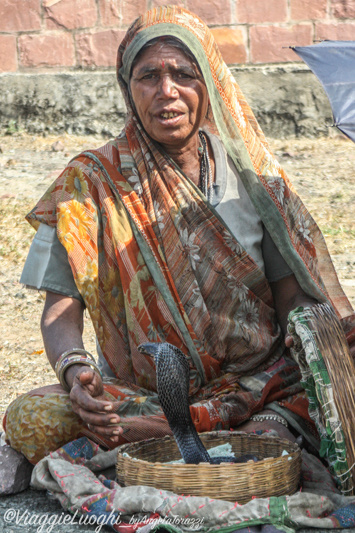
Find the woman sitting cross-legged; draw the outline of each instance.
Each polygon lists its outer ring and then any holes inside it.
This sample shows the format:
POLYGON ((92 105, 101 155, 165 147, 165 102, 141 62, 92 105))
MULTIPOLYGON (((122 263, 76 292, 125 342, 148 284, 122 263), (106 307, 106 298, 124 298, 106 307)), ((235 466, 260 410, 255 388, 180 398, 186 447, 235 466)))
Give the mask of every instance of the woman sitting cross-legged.
POLYGON ((189 409, 198 432, 232 428, 247 431, 275 429, 280 436, 295 440, 298 431, 313 444, 315 431, 307 410, 307 401, 301 385, 298 367, 288 353, 293 340, 287 334, 287 314, 296 307, 327 301, 336 309, 347 334, 355 327, 354 314, 340 287, 320 231, 269 150, 267 142, 239 88, 220 55, 209 29, 198 17, 180 7, 159 7, 140 16, 128 31, 119 48, 117 66, 118 81, 127 104, 126 125, 118 137, 96 150, 85 152, 73 159, 26 218, 37 230, 22 276, 23 284, 47 291, 42 321, 42 332, 47 355, 60 383, 23 394, 8 407, 5 420, 7 442, 34 463, 66 443, 83 434, 109 450, 122 443, 171 434, 157 397, 154 360, 137 349, 144 342, 167 342, 183 350, 190 367, 189 409), (82 338, 84 308, 90 314, 97 336, 99 356, 97 364, 84 349, 82 338))

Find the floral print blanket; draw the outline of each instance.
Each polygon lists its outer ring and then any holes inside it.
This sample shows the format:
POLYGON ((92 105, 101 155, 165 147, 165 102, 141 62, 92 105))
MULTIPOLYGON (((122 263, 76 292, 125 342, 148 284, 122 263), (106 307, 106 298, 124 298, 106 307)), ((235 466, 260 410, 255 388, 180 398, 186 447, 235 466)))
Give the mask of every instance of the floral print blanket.
POLYGON ((90 523, 99 526, 104 524, 121 533, 148 533, 156 530, 176 533, 191 531, 228 533, 236 530, 252 532, 273 533, 280 530, 290 533, 307 528, 313 528, 317 531, 350 529, 355 527, 355 497, 346 497, 340 494, 335 487, 330 474, 320 461, 306 452, 302 451, 302 480, 300 490, 291 496, 273 497, 266 499, 254 499, 244 505, 210 498, 180 495, 167 491, 145 486, 122 487, 104 475, 113 470, 116 462, 116 449, 105 453, 94 443, 84 437, 66 445, 43 459, 35 466, 31 480, 32 487, 41 490, 48 490, 61 504, 65 511, 79 515, 86 515, 91 517, 90 523))

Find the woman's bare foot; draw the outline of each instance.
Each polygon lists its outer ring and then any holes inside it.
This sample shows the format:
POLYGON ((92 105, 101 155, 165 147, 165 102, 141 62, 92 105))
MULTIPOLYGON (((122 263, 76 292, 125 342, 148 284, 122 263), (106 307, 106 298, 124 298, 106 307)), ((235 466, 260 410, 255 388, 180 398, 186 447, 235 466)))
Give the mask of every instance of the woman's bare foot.
MULTIPOLYGON (((237 429, 239 431, 243 431, 249 433, 253 433, 257 431, 264 431, 273 430, 277 432, 280 438, 283 438, 295 443, 296 438, 286 426, 279 422, 275 420, 266 420, 260 421, 250 420, 238 426, 237 429)), ((256 414, 261 415, 271 415, 283 418, 273 410, 267 409, 256 414)))

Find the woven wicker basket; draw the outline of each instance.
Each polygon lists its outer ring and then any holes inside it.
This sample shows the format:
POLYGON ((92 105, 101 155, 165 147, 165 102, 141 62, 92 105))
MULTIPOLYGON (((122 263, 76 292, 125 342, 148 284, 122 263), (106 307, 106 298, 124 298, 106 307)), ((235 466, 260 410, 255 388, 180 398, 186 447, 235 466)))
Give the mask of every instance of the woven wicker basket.
POLYGON ((288 330, 294 341, 291 352, 298 364, 302 375, 301 382, 307 394, 309 405, 308 411, 316 426, 321 440, 327 451, 326 457, 329 464, 329 469, 336 481, 339 489, 345 496, 355 495, 355 418, 354 414, 355 402, 355 366, 342 325, 333 308, 326 303, 306 308, 300 307, 292 311, 289 316, 288 330))
POLYGON ((229 442, 236 456, 251 453, 257 456, 261 461, 255 463, 251 461, 247 463, 213 465, 202 462, 198 465, 176 464, 166 464, 166 462, 182 459, 174 438, 169 436, 159 439, 153 439, 121 445, 118 449, 117 470, 117 481, 124 486, 139 485, 146 485, 180 494, 210 497, 240 503, 246 503, 254 497, 260 498, 290 494, 296 491, 299 483, 301 464, 301 453, 299 447, 287 440, 236 432, 221 431, 200 434, 201 439, 207 449, 229 442), (282 451, 286 450, 289 454, 281 457, 282 451))

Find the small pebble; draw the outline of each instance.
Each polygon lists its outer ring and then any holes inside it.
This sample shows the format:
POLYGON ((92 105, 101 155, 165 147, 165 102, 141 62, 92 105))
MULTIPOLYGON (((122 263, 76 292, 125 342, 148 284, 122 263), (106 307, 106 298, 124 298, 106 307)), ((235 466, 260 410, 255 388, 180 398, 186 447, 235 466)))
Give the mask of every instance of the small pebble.
POLYGON ((53 143, 51 147, 52 151, 57 152, 64 151, 65 147, 63 143, 61 141, 57 141, 53 143))

